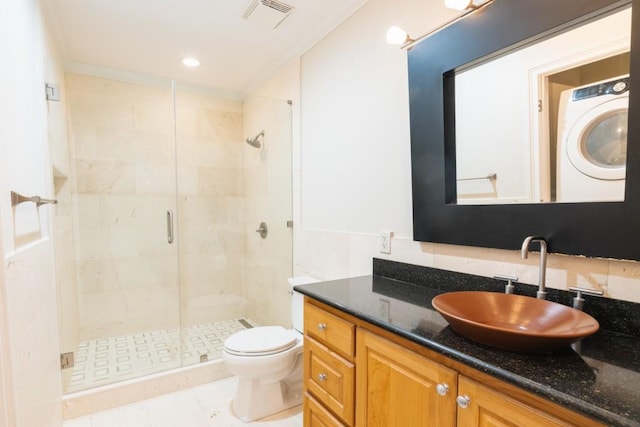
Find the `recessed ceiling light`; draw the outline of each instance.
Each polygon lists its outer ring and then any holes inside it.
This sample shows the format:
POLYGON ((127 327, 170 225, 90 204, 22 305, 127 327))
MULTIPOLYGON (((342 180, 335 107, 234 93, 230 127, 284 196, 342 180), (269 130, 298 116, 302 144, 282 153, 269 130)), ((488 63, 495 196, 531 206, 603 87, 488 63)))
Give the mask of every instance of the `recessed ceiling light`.
POLYGON ((191 67, 197 67, 200 65, 200 61, 199 60, 195 58, 188 57, 182 59, 182 63, 186 66, 191 67))

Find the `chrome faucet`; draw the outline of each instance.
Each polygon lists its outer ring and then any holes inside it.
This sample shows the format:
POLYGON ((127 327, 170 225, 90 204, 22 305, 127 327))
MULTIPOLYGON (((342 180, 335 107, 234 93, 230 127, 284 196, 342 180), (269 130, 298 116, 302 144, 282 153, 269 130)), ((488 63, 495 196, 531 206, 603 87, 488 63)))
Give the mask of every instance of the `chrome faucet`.
POLYGON ((582 295, 582 293, 592 295, 603 296, 604 292, 600 290, 589 289, 585 288, 577 287, 569 287, 569 291, 572 291, 577 293, 576 297, 574 297, 573 302, 573 308, 580 310, 582 310, 585 302, 585 300, 582 295))
POLYGON ((545 240, 543 237, 533 236, 527 236, 523 242, 521 249, 521 255, 522 259, 527 259, 529 251, 529 246, 531 242, 538 242, 540 245, 540 258, 539 281, 539 288, 535 296, 539 299, 546 299, 547 292, 545 286, 546 267, 547 251, 547 245, 545 240))

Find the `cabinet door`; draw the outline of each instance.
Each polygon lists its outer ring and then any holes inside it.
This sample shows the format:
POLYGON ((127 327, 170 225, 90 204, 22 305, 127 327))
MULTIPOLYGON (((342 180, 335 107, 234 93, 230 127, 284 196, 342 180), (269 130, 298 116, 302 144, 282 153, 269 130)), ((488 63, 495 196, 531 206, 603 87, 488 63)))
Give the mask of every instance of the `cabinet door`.
POLYGON ((357 407, 356 425, 360 427, 434 427, 454 427, 456 419, 456 406, 457 376, 456 372, 365 330, 359 328, 357 332, 356 383, 357 407), (439 384, 448 390, 440 396, 437 389, 439 384))
POLYGON ((303 417, 304 427, 346 427, 346 425, 342 423, 320 404, 309 394, 304 394, 304 410, 303 417))
POLYGON ((519 402, 465 377, 459 376, 458 395, 467 399, 468 405, 463 408, 464 404, 458 408, 458 427, 473 427, 477 426, 488 427, 548 427, 567 426, 571 425, 546 413, 519 402))

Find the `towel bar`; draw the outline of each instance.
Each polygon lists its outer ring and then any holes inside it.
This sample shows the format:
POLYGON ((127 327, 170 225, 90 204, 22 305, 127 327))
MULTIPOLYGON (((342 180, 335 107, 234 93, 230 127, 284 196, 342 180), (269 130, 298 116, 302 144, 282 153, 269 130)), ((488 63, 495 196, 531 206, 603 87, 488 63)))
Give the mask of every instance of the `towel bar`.
POLYGON ((456 180, 459 181, 463 181, 478 180, 487 179, 491 181, 493 181, 497 180, 497 173, 492 173, 485 176, 480 177, 464 178, 460 178, 456 180))
POLYGON ((27 202, 31 202, 35 203, 38 207, 44 204, 57 204, 57 200, 53 199, 45 199, 38 196, 27 197, 13 191, 11 191, 11 201, 12 207, 22 203, 27 202))

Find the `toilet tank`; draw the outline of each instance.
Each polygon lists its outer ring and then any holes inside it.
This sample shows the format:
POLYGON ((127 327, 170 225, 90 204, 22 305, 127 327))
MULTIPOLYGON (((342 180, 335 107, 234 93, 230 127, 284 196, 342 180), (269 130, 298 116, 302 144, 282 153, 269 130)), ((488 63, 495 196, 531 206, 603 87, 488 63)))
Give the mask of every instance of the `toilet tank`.
POLYGON ((303 310, 304 296, 301 294, 293 290, 294 286, 320 282, 321 281, 309 276, 299 276, 288 278, 291 298, 291 312, 293 328, 303 334, 303 310))

